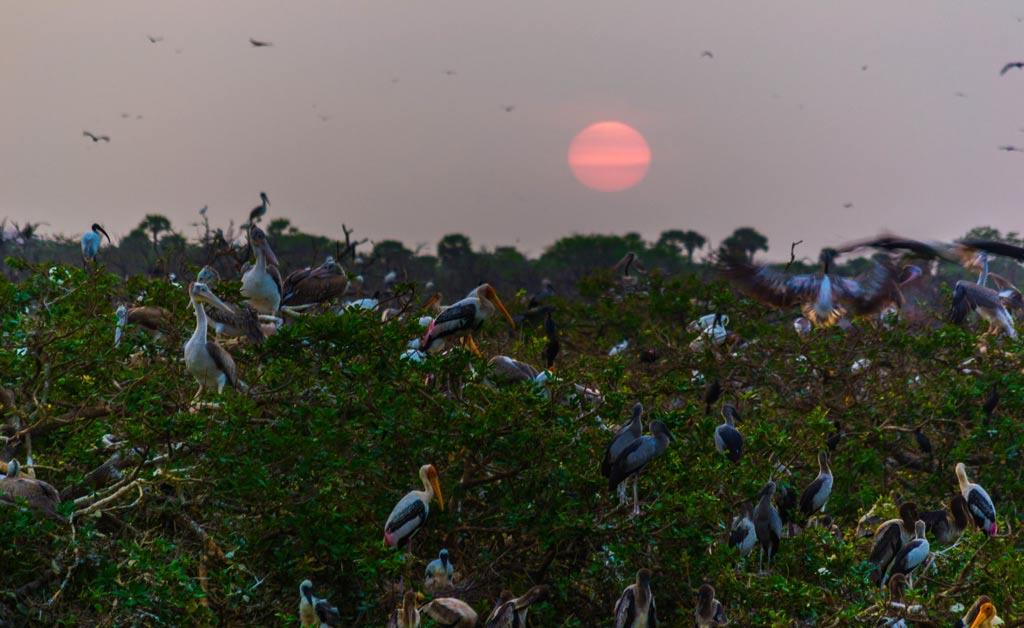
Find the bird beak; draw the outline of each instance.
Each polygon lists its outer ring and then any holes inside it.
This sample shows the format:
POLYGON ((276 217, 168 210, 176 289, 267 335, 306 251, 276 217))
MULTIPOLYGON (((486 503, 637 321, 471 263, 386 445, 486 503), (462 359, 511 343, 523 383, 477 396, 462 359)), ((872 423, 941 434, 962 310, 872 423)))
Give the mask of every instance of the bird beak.
POLYGON ((436 475, 432 474, 430 478, 430 481, 441 510, 444 511, 445 509, 445 502, 443 494, 440 486, 439 481, 436 475))
POLYGON ((229 313, 233 312, 229 306, 220 299, 217 295, 211 293, 203 298, 213 305, 221 310, 229 313))
POLYGON ((98 230, 107 238, 108 242, 108 243, 112 244, 112 241, 110 237, 107 233, 102 226, 98 226, 98 230))
POLYGON ((275 266, 279 266, 279 262, 269 244, 266 240, 264 240, 261 248, 262 248, 266 256, 268 264, 271 264, 275 266))
POLYGON ((516 326, 513 319, 494 289, 492 287, 488 286, 485 291, 485 297, 493 303, 501 312, 507 320, 511 328, 514 330, 516 326))
POLYGON ((440 296, 438 293, 434 293, 428 300, 424 305, 423 308, 428 310, 435 306, 440 300, 440 296))

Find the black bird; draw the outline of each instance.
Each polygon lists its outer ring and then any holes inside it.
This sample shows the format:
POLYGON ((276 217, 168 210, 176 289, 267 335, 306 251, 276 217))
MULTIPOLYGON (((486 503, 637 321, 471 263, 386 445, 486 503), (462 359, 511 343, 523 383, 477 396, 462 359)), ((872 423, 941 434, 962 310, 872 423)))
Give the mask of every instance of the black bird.
POLYGON ((148 39, 150 43, 157 43, 162 42, 164 38, 161 36, 151 36, 147 35, 147 39, 148 39))
POLYGON ((708 50, 704 50, 701 54, 701 58, 705 58, 714 59, 714 55, 712 51, 708 50))
POLYGON ((607 447, 601 467, 601 472, 604 477, 609 477, 612 465, 631 442, 639 438, 643 432, 642 416, 644 408, 642 404, 638 402, 633 406, 631 419, 620 427, 607 447))
POLYGON ((818 453, 819 472, 816 478, 805 490, 800 499, 800 510, 806 518, 817 512, 823 512, 831 493, 833 484, 833 475, 829 467, 828 453, 823 451, 818 453))
POLYGON ((456 71, 451 69, 446 69, 448 70, 444 70, 444 74, 448 76, 452 76, 456 75, 456 71))
POLYGON ((266 47, 273 46, 273 42, 257 40, 253 38, 249 38, 249 43, 254 47, 266 47))
POLYGON ((914 436, 918 446, 925 455, 930 456, 933 454, 933 447, 930 440, 922 431, 920 425, 914 429, 914 436))
POLYGON ((830 452, 834 452, 839 445, 840 441, 845 437, 845 433, 839 420, 834 420, 833 424, 835 428, 834 432, 828 436, 826 443, 830 452))
POLYGON ((267 195, 265 192, 260 192, 261 204, 255 207, 250 211, 249 220, 249 224, 254 224, 260 220, 266 213, 268 208, 271 204, 267 195))
POLYGON ((782 528, 782 523, 779 513, 771 502, 776 489, 775 481, 768 481, 760 493, 758 503, 754 511, 753 516, 756 535, 761 548, 759 559, 759 570, 761 570, 766 553, 769 566, 772 558, 778 552, 782 528))
POLYGON ((1000 76, 1004 75, 1012 69, 1024 69, 1024 62, 1009 62, 1004 65, 1000 72, 1000 76))
POLYGON ((708 387, 705 392, 704 400, 705 404, 705 415, 710 414, 711 408, 719 399, 722 393, 722 387, 719 381, 716 378, 708 387))
POLYGON ((796 491, 793 487, 786 485, 781 485, 778 491, 778 496, 777 503, 779 507, 779 512, 782 523, 790 528, 790 537, 793 532, 793 527, 796 523, 796 514, 799 503, 799 497, 796 491))
POLYGON ((743 442, 742 434, 735 427, 735 421, 739 416, 734 406, 730 404, 724 404, 722 410, 722 414, 724 418, 724 422, 715 428, 714 438, 716 449, 720 452, 725 453, 731 462, 738 462, 742 456, 743 442))
POLYGON ((698 592, 698 602, 695 614, 696 624, 698 628, 709 628, 728 625, 728 621, 722 604, 715 596, 715 589, 711 584, 705 583, 700 588, 698 592))
POLYGON ((667 448, 670 441, 675 440, 664 422, 655 420, 650 425, 651 434, 642 436, 632 441, 612 463, 609 475, 609 490, 615 490, 627 477, 635 477, 634 484, 634 501, 633 516, 640 515, 638 496, 638 475, 649 463, 663 454, 667 448))
POLYGON ((545 363, 548 370, 554 369, 555 360, 560 350, 560 342, 557 330, 550 311, 548 313, 545 322, 545 333, 547 338, 547 342, 544 352, 545 363))
POLYGON ((95 135, 94 133, 87 131, 83 131, 83 136, 87 137, 93 141, 94 143, 99 141, 110 142, 110 137, 106 135, 95 135))
POLYGON ((997 384, 993 384, 989 393, 982 407, 983 411, 987 418, 990 418, 998 405, 1000 398, 998 392, 997 384))
POLYGON ((843 204, 843 207, 847 209, 853 208, 854 204, 851 202, 847 202, 843 204))
POLYGON ((918 514, 916 505, 908 502, 900 506, 900 518, 886 521, 877 527, 873 538, 873 544, 868 561, 875 567, 869 575, 871 582, 877 586, 881 585, 889 566, 904 545, 914 538, 914 532, 918 514))
POLYGON ((936 540, 944 545, 949 545, 957 540, 970 523, 970 513, 966 499, 961 495, 956 495, 952 499, 947 510, 946 508, 922 513, 920 517, 926 524, 926 531, 932 534, 936 540))

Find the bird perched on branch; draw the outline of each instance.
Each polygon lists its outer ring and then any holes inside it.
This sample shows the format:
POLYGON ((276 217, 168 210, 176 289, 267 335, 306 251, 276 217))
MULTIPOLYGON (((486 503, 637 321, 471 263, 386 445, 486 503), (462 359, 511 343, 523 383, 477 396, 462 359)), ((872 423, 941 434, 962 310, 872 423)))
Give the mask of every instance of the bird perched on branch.
POLYGON ((299 587, 300 595, 299 613, 301 625, 305 628, 313 627, 342 626, 338 609, 325 599, 319 598, 314 595, 312 582, 307 579, 302 582, 299 587))
POLYGON ((647 569, 640 569, 637 573, 635 582, 625 589, 617 602, 614 613, 615 621, 614 628, 656 628, 658 624, 655 599, 650 586, 652 575, 651 571, 647 569))
POLYGON ((61 501, 59 492, 47 482, 23 475, 21 471, 21 464, 16 460, 12 460, 6 464, 6 474, 0 478, 0 502, 16 504, 20 500, 25 500, 31 509, 42 514, 48 518, 60 522, 66 522, 65 518, 58 510, 61 501))

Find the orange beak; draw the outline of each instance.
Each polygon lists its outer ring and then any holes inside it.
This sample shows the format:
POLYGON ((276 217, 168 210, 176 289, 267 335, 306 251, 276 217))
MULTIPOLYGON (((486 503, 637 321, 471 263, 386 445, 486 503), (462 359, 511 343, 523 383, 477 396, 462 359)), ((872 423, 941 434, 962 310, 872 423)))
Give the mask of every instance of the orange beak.
POLYGON ((487 286, 484 291, 484 296, 495 305, 504 316, 513 330, 516 328, 514 321, 506 308, 498 296, 495 290, 491 286, 487 286))
POLYGON ((430 474, 429 479, 440 508, 443 512, 445 509, 445 503, 444 498, 436 471, 432 471, 430 474))

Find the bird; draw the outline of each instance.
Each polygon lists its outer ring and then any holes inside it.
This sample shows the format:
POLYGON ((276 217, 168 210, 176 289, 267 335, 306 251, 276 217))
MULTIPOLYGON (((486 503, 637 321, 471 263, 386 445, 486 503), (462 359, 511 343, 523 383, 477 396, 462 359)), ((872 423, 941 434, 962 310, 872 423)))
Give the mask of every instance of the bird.
POLYGON ((249 224, 251 225, 260 221, 260 220, 266 213, 270 205, 271 204, 267 195, 265 192, 260 192, 260 197, 261 203, 253 208, 250 212, 249 217, 249 224))
POLYGON ((776 482, 769 480, 761 490, 758 503, 753 512, 753 518, 756 536, 761 549, 759 560, 759 571, 761 571, 763 563, 766 558, 769 566, 773 557, 777 554, 780 543, 782 528, 782 521, 778 512, 772 502, 776 489, 776 482))
POLYGON ((854 204, 851 202, 847 202, 843 204, 843 208, 848 209, 850 209, 854 207, 854 204))
POLYGON ((888 575, 883 578, 882 585, 886 584, 891 577, 896 574, 902 574, 907 575, 912 588, 912 573, 925 562, 930 552, 930 545, 926 537, 926 524, 919 519, 915 524, 915 538, 904 544, 892 561, 888 575))
MULTIPOLYGON (((650 423, 651 435, 644 435, 630 442, 615 459, 611 464, 608 479, 609 490, 615 490, 627 477, 636 476, 652 461, 662 455, 674 438, 665 423, 656 420, 650 423)), ((634 499, 633 516, 640 515, 640 508, 638 498, 638 477, 634 482, 634 499)))
POLYGON ((827 438, 826 444, 830 452, 834 452, 837 448, 842 440, 846 435, 841 423, 839 420, 834 420, 833 425, 835 429, 827 438))
POLYGON ((560 351, 561 346, 557 328, 554 322, 551 311, 547 313, 544 325, 547 342, 544 350, 545 368, 551 372, 554 368, 556 359, 560 351))
POLYGON ((348 276, 343 267, 335 261, 334 256, 327 256, 323 264, 315 268, 307 268, 290 273, 283 281, 281 303, 286 306, 296 306, 313 305, 327 302, 342 296, 348 288, 349 284, 348 276))
POLYGON ((0 477, 0 502, 13 503, 23 499, 31 509, 54 521, 65 523, 66 519, 59 511, 60 501, 60 494, 53 486, 44 481, 22 475, 20 463, 16 460, 12 460, 6 464, 6 474, 0 477))
POLYGON ((920 519, 925 521, 927 532, 931 533, 938 542, 944 545, 949 545, 957 540, 970 523, 971 516, 967 502, 963 496, 958 494, 952 498, 948 508, 925 512, 920 515, 920 519))
POLYGON ((857 278, 842 277, 831 273, 831 265, 839 251, 825 248, 820 255, 821 272, 817 274, 790 275, 773 269, 766 265, 758 265, 734 258, 727 258, 721 263, 720 272, 745 294, 767 305, 779 308, 800 306, 804 317, 816 326, 831 326, 847 315, 862 316, 876 314, 891 302, 898 271, 890 261, 876 262, 872 270, 857 278))
POLYGON ((1009 62, 1004 65, 1000 71, 1000 77, 1006 74, 1012 69, 1024 69, 1024 62, 1018 62, 1009 62))
POLYGON ((409 590, 404 593, 402 605, 392 612, 386 625, 386 628, 419 628, 421 621, 420 614, 417 603, 418 601, 416 591, 409 590))
POLYGON ((504 355, 498 355, 492 357, 488 362, 491 371, 500 381, 509 383, 518 382, 535 381, 540 372, 536 367, 526 363, 504 355))
POLYGON ((728 624, 728 620, 725 614, 723 605, 719 600, 715 598, 715 589, 710 583, 704 583, 700 588, 698 592, 698 601, 695 613, 696 626, 699 628, 710 628, 720 626, 724 626, 728 624))
POLYGON ((111 138, 107 135, 97 135, 89 131, 83 131, 83 136, 87 137, 95 143, 102 141, 109 143, 111 138))
POLYGON ((828 453, 824 451, 818 453, 819 472, 816 478, 803 492, 800 499, 800 509, 805 518, 819 512, 825 513, 825 508, 833 487, 833 475, 829 466, 828 453))
POLYGON ((155 339, 159 339, 165 335, 174 333, 176 329, 173 315, 167 309, 157 306, 144 306, 128 307, 122 304, 116 309, 117 322, 115 333, 115 347, 120 345, 125 328, 129 324, 137 326, 155 339))
POLYGON ((477 625, 478 614, 465 602, 456 598, 436 598, 429 603, 420 608, 420 612, 438 623, 438 625, 454 628, 471 628, 477 625))
POLYGON ((996 626, 1003 625, 1004 621, 996 615, 996 610, 990 597, 986 595, 981 595, 975 601, 962 618, 958 619, 955 628, 992 628, 996 626))
POLYGON ((511 328, 515 330, 515 323, 491 284, 482 283, 465 298, 447 307, 431 321, 421 341, 421 350, 435 352, 443 347, 446 340, 450 338, 465 337, 469 347, 476 355, 481 355, 472 335, 496 310, 501 312, 508 322, 511 328))
POLYGON ((516 107, 514 106, 516 105, 503 105, 502 108, 505 112, 509 113, 514 111, 516 107))
POLYGON ((247 303, 260 313, 273 315, 279 311, 281 302, 282 288, 282 282, 278 268, 278 260, 271 247, 265 233, 257 225, 250 225, 248 231, 249 244, 256 257, 256 263, 242 275, 240 293, 247 299, 247 303))
POLYGON ((753 518, 753 514, 749 502, 744 504, 741 514, 734 517, 731 526, 729 539, 728 543, 730 547, 735 547, 739 550, 741 557, 745 557, 752 551, 758 540, 753 518))
POLYGON ((634 290, 639 282, 639 276, 630 273, 634 270, 639 273, 645 273, 646 270, 635 252, 630 251, 613 266, 613 271, 621 273, 619 280, 624 290, 628 292, 634 290))
POLYGON ((1002 332, 1012 339, 1017 339, 1017 334, 1013 318, 1007 307, 1007 303, 998 291, 970 281, 958 280, 954 286, 953 299, 948 319, 954 324, 962 324, 971 311, 975 311, 990 324, 984 335, 997 335, 1002 332))
POLYGON ((614 628, 656 628, 658 624, 655 599, 650 586, 652 573, 649 569, 643 568, 636 573, 636 581, 625 588, 616 604, 614 612, 615 621, 614 628))
POLYGON ((704 399, 705 407, 705 415, 710 414, 711 409, 721 396, 722 392, 722 387, 720 382, 716 379, 709 385, 705 391, 704 399))
MULTIPOLYGON (((258 313, 254 308, 247 304, 237 304, 224 301, 227 310, 204 304, 204 308, 210 325, 218 337, 235 338, 244 337, 255 343, 261 343, 267 336, 276 332, 277 327, 283 323, 282 319, 275 316, 258 313)), ((204 266, 196 276, 196 281, 211 287, 219 280, 219 274, 210 266, 204 266)))
POLYGON ((487 628, 527 628, 529 606, 544 600, 549 596, 549 588, 543 585, 531 587, 524 595, 517 597, 509 590, 503 590, 498 598, 498 602, 483 624, 487 628))
POLYGON ((999 403, 1000 398, 999 396, 997 384, 992 384, 990 391, 983 404, 982 410, 986 417, 990 419, 999 403))
POLYGON ((249 38, 249 43, 254 47, 266 47, 273 46, 273 42, 257 40, 253 38, 249 38))
POLYGON ((101 225, 94 223, 89 230, 84 233, 81 238, 81 250, 84 263, 94 263, 102 243, 101 234, 107 238, 108 244, 112 244, 110 237, 101 225))
POLYGON ((861 71, 865 71, 870 67, 867 65, 862 65, 861 67, 861 71))
POLYGON ((447 588, 452 582, 454 572, 454 568, 449 558, 449 553, 447 549, 441 549, 437 558, 428 563, 425 570, 425 581, 424 588, 429 594, 434 594, 447 588))
POLYGON ((704 50, 701 54, 701 58, 705 58, 714 59, 714 54, 712 51, 708 50, 704 50))
POLYGON ((1024 152, 1024 148, 1021 148, 1014 145, 1001 145, 997 148, 1001 151, 1008 152, 1024 152))
POLYGON ((615 435, 608 445, 601 466, 601 472, 604 477, 610 476, 612 466, 628 445, 641 436, 643 432, 642 418, 644 409, 643 403, 637 402, 632 408, 630 420, 619 427, 615 435))
POLYGON ((921 426, 917 426, 914 430, 914 437, 917 444, 920 449, 925 455, 930 456, 933 454, 933 447, 931 441, 922 431, 921 426))
POLYGON ((423 491, 414 490, 407 493, 395 506, 386 521, 384 528, 384 543, 390 547, 397 547, 404 541, 408 541, 410 552, 412 545, 412 537, 425 523, 430 513, 430 501, 437 499, 441 511, 445 509, 443 493, 440 486, 438 473, 432 464, 424 464, 419 471, 419 475, 424 487, 423 491))
POLYGON ((968 509, 976 526, 990 536, 995 536, 998 531, 998 525, 996 521, 996 511, 992 499, 983 487, 969 481, 966 472, 966 466, 962 463, 957 463, 955 467, 955 473, 957 477, 961 494, 967 503, 968 509))
POLYGON ((714 434, 714 440, 716 448, 720 453, 725 453, 731 462, 738 462, 742 456, 743 444, 743 439, 742 434, 735 428, 735 420, 739 416, 734 406, 730 404, 724 404, 722 410, 722 414, 724 418, 724 422, 716 427, 714 434))
POLYGON ((205 283, 193 282, 189 285, 189 297, 196 316, 196 327, 192 335, 184 346, 184 359, 187 371, 197 379, 199 387, 192 401, 200 399, 205 388, 215 388, 219 395, 227 385, 245 390, 246 386, 238 377, 236 364, 230 354, 216 342, 207 339, 208 320, 203 304, 209 304, 227 311, 228 306, 215 295, 205 283))
POLYGON ((299 588, 300 595, 299 612, 300 623, 304 628, 313 627, 338 626, 342 625, 338 609, 325 599, 318 598, 314 595, 312 582, 307 579, 302 581, 299 588))
POLYGON ((868 560, 874 567, 869 576, 870 582, 880 587, 890 564, 905 544, 913 539, 915 526, 918 519, 917 506, 911 502, 906 502, 899 507, 900 518, 886 521, 880 524, 875 530, 871 552, 868 560))
POLYGON ((457 74, 455 70, 451 69, 447 69, 443 71, 444 74, 448 76, 454 76, 457 74))
POLYGON ((158 43, 164 40, 165 39, 161 36, 155 36, 147 35, 147 39, 148 39, 150 43, 158 43))

